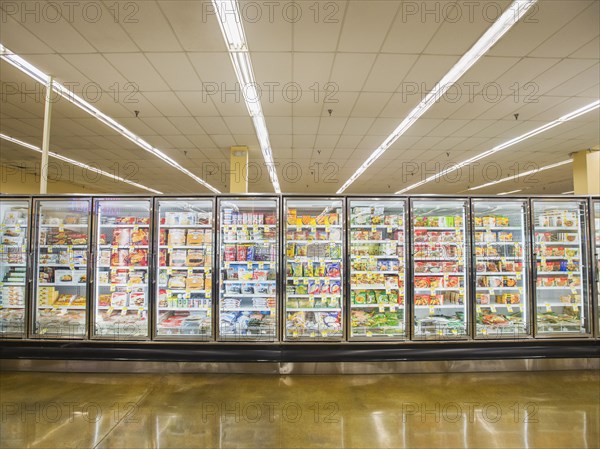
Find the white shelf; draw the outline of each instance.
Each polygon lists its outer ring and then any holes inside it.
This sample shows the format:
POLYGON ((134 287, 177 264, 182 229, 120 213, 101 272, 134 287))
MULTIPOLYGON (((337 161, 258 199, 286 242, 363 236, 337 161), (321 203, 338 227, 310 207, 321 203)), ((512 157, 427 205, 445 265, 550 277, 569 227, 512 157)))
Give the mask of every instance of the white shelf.
POLYGON ((479 246, 496 245, 510 245, 517 246, 517 245, 521 246, 525 245, 521 242, 509 241, 496 241, 492 242, 475 242, 475 244, 479 246))
POLYGON ((290 299, 297 298, 308 298, 323 299, 321 298, 328 299, 330 298, 335 299, 341 299, 339 294, 317 294, 313 295, 305 294, 288 294, 287 293, 286 298, 290 299))
POLYGON ((464 287, 436 287, 434 288, 415 288, 414 291, 417 292, 424 292, 422 293, 441 291, 460 291, 462 288, 464 291, 464 287))
POLYGON ((517 274, 521 274, 523 273, 511 272, 476 272, 476 275, 479 276, 509 276, 511 275, 516 276, 517 274))
POLYGON ((275 297, 277 293, 273 293, 269 294, 270 293, 262 294, 239 294, 229 293, 225 293, 221 296, 224 298, 264 298, 275 297))
POLYGON ((209 307, 192 307, 188 308, 182 307, 162 307, 158 306, 157 309, 160 311, 191 311, 189 312, 198 311, 209 311, 212 309, 209 307))
POLYGON ((292 243, 311 244, 342 244, 341 240, 286 240, 286 243, 292 243))
POLYGON ((556 242, 558 241, 554 241, 550 242, 535 242, 536 245, 543 246, 576 246, 580 245, 580 241, 569 242, 571 241, 562 241, 556 242))
POLYGON ((476 309, 481 308, 492 308, 490 307, 499 308, 506 308, 509 306, 512 308, 520 308, 521 304, 520 303, 516 304, 499 304, 495 303, 493 304, 476 304, 476 309))
POLYGON ((112 308, 114 310, 120 310, 127 309, 128 312, 135 312, 148 310, 146 306, 125 306, 121 307, 111 306, 98 306, 97 309, 100 310, 107 310, 112 308))
POLYGON ((576 271, 560 272, 546 271, 542 271, 538 270, 537 273, 538 276, 549 275, 557 275, 564 276, 568 277, 569 275, 572 276, 580 276, 581 274, 580 272, 576 271))
POLYGON ((441 241, 413 241, 413 246, 432 246, 451 245, 456 246, 463 245, 463 242, 441 241))
MULTIPOLYGON (((171 267, 167 267, 161 266, 157 268, 160 270, 174 270, 185 271, 190 270, 209 271, 213 270, 209 267, 195 266, 171 267)), ((141 267, 146 269, 149 267, 141 267)))
MULTIPOLYGON (((25 282, 1 282, 0 280, 0 286, 25 286, 25 282)), ((48 285, 50 284, 45 284, 48 285)))
POLYGON ((316 262, 318 263, 322 261, 325 263, 330 262, 340 262, 342 258, 335 259, 316 256, 302 256, 304 257, 286 258, 287 263, 288 262, 316 262))
POLYGON ((333 308, 286 308, 286 312, 341 312, 342 309, 338 307, 339 308, 335 308, 331 307, 333 308))
POLYGON ((397 304, 385 303, 368 304, 364 303, 366 304, 351 304, 350 308, 352 309, 361 308, 378 308, 382 307, 387 308, 395 307, 397 309, 404 309, 404 305, 397 304))
POLYGON ((150 224, 104 224, 100 223, 99 227, 104 228, 149 228, 150 224))
POLYGON ((199 245, 161 245, 160 244, 159 249, 204 249, 208 248, 213 245, 211 244, 213 243, 207 243, 205 242, 199 245))
MULTIPOLYGON (((75 245, 67 245, 52 244, 48 245, 39 245, 39 248, 64 248, 83 249, 87 249, 88 245, 87 244, 75 245)), ((14 246, 18 246, 16 245, 11 245, 14 246)))
POLYGON ((383 239, 379 240, 369 240, 355 239, 350 241, 352 245, 371 244, 378 244, 393 243, 399 246, 405 245, 403 241, 389 239, 387 240, 383 239))
POLYGON ((272 243, 276 243, 276 239, 247 239, 243 240, 225 240, 221 243, 226 244, 255 244, 272 243))
POLYGON ((476 255, 477 261, 484 261, 505 260, 522 260, 522 257, 512 256, 482 256, 476 255))
POLYGON ((359 284, 357 285, 351 285, 351 289, 354 290, 388 290, 399 291, 400 287, 396 286, 392 287, 387 287, 383 284, 359 284))
POLYGON ((415 305, 414 307, 417 309, 429 309, 430 307, 437 308, 457 308, 462 309, 460 308, 464 308, 467 306, 464 304, 444 304, 442 305, 415 305))
POLYGON ((552 307, 569 307, 576 306, 580 308, 582 308, 582 304, 581 302, 571 303, 551 302, 545 302, 543 303, 537 303, 537 307, 540 308, 544 308, 548 305, 552 307))
POLYGON ((351 255, 352 260, 353 259, 368 259, 372 258, 377 259, 395 259, 399 260, 402 256, 398 255, 351 255))
POLYGON ((38 283, 38 287, 51 286, 63 286, 78 287, 82 287, 86 286, 86 283, 60 283, 40 283, 42 282, 38 283))
POLYGON ((205 293, 207 289, 200 289, 170 288, 165 285, 160 285, 159 283, 158 288, 166 290, 171 293, 191 293, 189 294, 196 293, 205 293))
POLYGON ((502 291, 513 290, 521 290, 524 288, 521 286, 516 286, 514 287, 476 287, 477 292, 478 291, 485 291, 498 290, 502 291))
POLYGON ((73 269, 82 268, 87 268, 87 265, 75 264, 39 264, 39 267, 64 267, 68 268, 73 267, 73 269))
POLYGON ((2 261, 2 266, 7 267, 26 267, 26 264, 24 263, 3 263, 2 261))
POLYGON ((264 306, 266 307, 247 307, 227 308, 220 308, 221 313, 222 312, 228 312, 247 311, 270 311, 275 309, 275 307, 268 307, 264 306))
POLYGON ((128 287, 138 289, 148 288, 148 284, 144 283, 136 284, 118 284, 108 283, 106 284, 98 284, 99 287, 128 287))
POLYGON ((0 310, 3 309, 23 309, 26 307, 23 305, 1 305, 0 303, 0 310))
POLYGON ((552 231, 579 231, 579 227, 556 227, 550 226, 546 227, 542 226, 535 226, 534 229, 535 232, 552 231))
POLYGON ((418 230, 422 230, 441 231, 458 231, 462 232, 463 228, 462 226, 458 227, 413 227, 413 230, 417 231, 418 230))
POLYGON ((253 284, 260 283, 275 283, 278 281, 274 280, 222 280, 223 283, 249 283, 253 284))
POLYGON ((367 271, 351 270, 351 274, 366 274, 370 273, 381 274, 388 274, 403 275, 403 271, 395 271, 375 270, 367 271))
POLYGON ((541 261, 541 259, 552 260, 579 260, 579 256, 575 256, 536 256, 536 261, 541 261))
POLYGON ((473 229, 475 229, 475 231, 484 231, 488 230, 493 231, 516 230, 521 230, 524 228, 517 226, 504 226, 506 227, 500 226, 485 227, 483 226, 477 226, 473 229))
POLYGON ((260 228, 269 228, 278 226, 275 224, 222 224, 223 229, 226 230, 229 228, 232 228, 237 229, 235 228, 245 229, 257 227, 260 228))
POLYGON ((298 229, 307 229, 305 228, 314 229, 324 229, 328 228, 335 229, 341 229, 341 225, 303 225, 290 225, 286 224, 286 228, 287 230, 298 229))
POLYGON ((129 249, 131 248, 136 249, 148 249, 150 245, 133 245, 135 244, 127 245, 118 245, 106 244, 104 245, 99 245, 100 250, 101 249, 109 249, 113 248, 124 249, 129 249))
POLYGON ((577 290, 581 289, 581 285, 577 285, 579 286, 572 286, 574 287, 568 286, 536 286, 536 289, 541 290, 570 290, 574 289, 577 290))
POLYGON ((287 277, 287 281, 299 280, 333 280, 333 281, 337 280, 341 280, 341 278, 339 277, 330 277, 304 276, 297 276, 299 277, 293 276, 289 276, 291 277, 287 277))
POLYGON ((414 258, 414 261, 438 261, 442 262, 446 261, 451 262, 455 262, 462 261, 462 259, 456 258, 443 258, 439 257, 441 258, 414 258))
POLYGON ((201 225, 192 224, 188 225, 159 225, 160 230, 161 229, 212 229, 212 225, 201 225))
POLYGON ((395 224, 391 225, 387 225, 383 224, 373 225, 366 224, 364 225, 351 225, 351 229, 368 229, 377 228, 386 229, 391 228, 394 230, 404 231, 404 229, 403 225, 395 224))
POLYGON ((87 306, 83 306, 63 305, 51 305, 49 306, 37 306, 37 309, 43 310, 50 309, 66 309, 81 310, 85 310, 87 306))
POLYGON ((243 265, 251 263, 252 264, 261 264, 259 263, 268 264, 272 264, 277 262, 275 261, 223 261, 223 263, 234 264, 243 264, 243 265))
POLYGON ((57 225, 49 224, 40 224, 40 228, 87 228, 89 224, 83 224, 79 223, 77 224, 55 224, 57 225))

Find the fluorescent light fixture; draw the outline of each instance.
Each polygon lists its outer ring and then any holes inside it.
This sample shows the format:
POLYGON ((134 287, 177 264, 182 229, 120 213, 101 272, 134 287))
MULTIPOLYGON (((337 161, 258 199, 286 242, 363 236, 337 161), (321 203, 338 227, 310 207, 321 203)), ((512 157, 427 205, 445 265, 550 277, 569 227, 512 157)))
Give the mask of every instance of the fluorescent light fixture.
POLYGON ((600 100, 598 100, 578 109, 540 127, 509 140, 471 158, 454 165, 447 169, 443 170, 436 174, 428 177, 395 193, 401 194, 444 176, 447 174, 505 149, 537 135, 592 111, 600 107, 600 100))
MULTIPOLYGON (((107 126, 134 143, 146 151, 152 154, 176 169, 190 177, 203 186, 215 193, 220 193, 220 191, 187 169, 170 157, 144 140, 86 101, 68 89, 57 81, 53 81, 53 90, 65 99, 94 117, 107 126)), ((15 54, 1 44, 0 45, 0 58, 4 60, 33 78, 44 85, 48 84, 48 76, 19 56, 15 54)))
POLYGON ((461 58, 385 140, 356 171, 336 193, 341 194, 400 137, 431 107, 444 95, 446 91, 464 75, 513 25, 519 21, 536 2, 538 0, 515 0, 510 6, 483 35, 461 58))
MULTIPOLYGON (((74 160, 53 152, 49 152, 49 156, 71 164, 102 175, 117 181, 123 182, 141 189, 149 191, 158 194, 162 194, 162 192, 124 178, 120 177, 108 172, 99 169, 78 161, 74 160)), ((0 133, 0 138, 40 153, 42 153, 42 151, 39 147, 9 136, 0 133)))
POLYGON ((469 191, 476 190, 500 183, 508 181, 515 180, 521 177, 530 175, 535 174, 540 172, 558 167, 571 163, 573 161, 570 159, 558 163, 552 164, 545 166, 532 170, 524 172, 495 181, 484 184, 479 186, 473 187, 468 189, 469 191))
POLYGON ((258 140, 265 163, 269 172, 270 179, 276 193, 281 193, 268 132, 264 115, 262 109, 249 53, 237 0, 212 0, 215 11, 233 66, 249 114, 252 118, 258 140))
POLYGON ((522 191, 522 189, 518 189, 520 190, 516 190, 505 192, 499 193, 496 195, 500 196, 512 194, 517 193, 522 191))

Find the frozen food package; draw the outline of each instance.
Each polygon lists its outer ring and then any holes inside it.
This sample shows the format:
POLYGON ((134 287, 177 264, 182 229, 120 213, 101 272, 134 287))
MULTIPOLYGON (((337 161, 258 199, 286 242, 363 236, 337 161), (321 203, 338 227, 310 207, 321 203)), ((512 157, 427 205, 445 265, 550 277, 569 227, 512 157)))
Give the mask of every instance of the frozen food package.
POLYGON ((187 239, 186 244, 189 246, 193 246, 200 245, 204 243, 204 236, 205 238, 204 230, 189 230, 187 234, 187 239))
POLYGON ((185 245, 186 239, 186 229, 170 229, 168 233, 168 240, 167 244, 170 246, 181 246, 185 245))
POLYGON ((169 266, 174 267, 180 267, 185 266, 187 258, 187 254, 186 250, 180 249, 176 250, 172 250, 169 257, 169 266))
POLYGON ((131 241, 130 239, 131 229, 126 228, 124 229, 114 229, 113 235, 113 239, 112 243, 113 245, 124 246, 129 246, 129 245, 131 241))
POLYGON ((188 250, 187 253, 186 261, 186 265, 190 267, 195 267, 204 265, 204 252, 201 250, 188 250))

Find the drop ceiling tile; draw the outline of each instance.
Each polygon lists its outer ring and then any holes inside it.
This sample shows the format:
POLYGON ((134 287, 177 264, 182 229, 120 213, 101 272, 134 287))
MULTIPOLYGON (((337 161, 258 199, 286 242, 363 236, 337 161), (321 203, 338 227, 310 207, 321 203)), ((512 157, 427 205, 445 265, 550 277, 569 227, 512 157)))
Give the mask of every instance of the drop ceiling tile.
POLYGON ((344 129, 343 134, 349 136, 362 135, 366 134, 372 125, 375 119, 373 118, 360 118, 352 117, 347 120, 346 125, 344 129))
POLYGON ((322 51, 332 51, 336 50, 348 1, 329 1, 312 3, 306 2, 296 2, 296 5, 301 5, 303 12, 302 19, 293 24, 293 47, 295 51, 303 52, 318 49, 322 51))
POLYGON ((277 134, 281 135, 286 134, 292 134, 292 117, 267 117, 266 120, 267 128, 270 134, 277 134))
POLYGON ((426 2, 408 2, 401 5, 400 10, 393 23, 386 39, 383 45, 382 51, 387 53, 420 54, 424 50, 427 44, 440 26, 441 22, 434 20, 422 20, 420 8, 424 6, 426 2))
POLYGON ((536 95, 544 95, 550 90, 591 67, 598 64, 598 61, 586 59, 579 60, 575 59, 565 59, 558 63, 542 74, 536 77, 534 82, 537 89, 535 92, 536 95))
POLYGON ((166 91, 164 92, 146 92, 143 94, 146 99, 149 100, 160 113, 165 116, 188 116, 189 112, 173 91, 166 91))
POLYGON ((355 53, 338 53, 336 55, 330 79, 331 82, 338 86, 339 91, 360 91, 369 73, 375 59, 375 54, 355 53))
POLYGON ((5 47, 17 54, 24 56, 37 53, 50 53, 52 50, 43 39, 39 38, 22 24, 12 16, 3 9, 2 14, 2 27, 0 27, 0 40, 5 47))
POLYGON ((195 118, 207 134, 212 135, 217 134, 229 134, 229 130, 225 122, 221 117, 213 116, 200 116, 195 118))
POLYGON ((250 117, 223 117, 224 120, 228 128, 232 134, 254 134, 254 126, 250 117))
POLYGON ((330 148, 334 147, 339 137, 340 136, 334 135, 318 135, 316 138, 315 143, 314 145, 315 149, 319 149, 330 148))
POLYGON ((349 2, 345 16, 342 30, 338 47, 338 51, 345 52, 378 52, 381 47, 393 20, 399 8, 399 3, 386 1, 370 0, 372 1, 359 1, 349 2))
POLYGON ((180 53, 171 52, 167 53, 146 53, 145 55, 163 80, 169 85, 170 89, 180 91, 189 91, 202 90, 202 83, 185 53, 180 53))
POLYGON ((363 135, 352 135, 342 134, 339 139, 337 143, 337 147, 342 148, 354 149, 359 144, 363 137, 363 135))
POLYGON ((293 117, 293 123, 292 121, 293 130, 293 134, 316 134, 319 124, 319 117, 293 117))
POLYGON ((183 103, 193 116, 204 116, 202 117, 218 116, 219 112, 216 108, 212 101, 200 92, 175 92, 181 102, 183 103))
POLYGON ((215 144, 209 136, 205 134, 189 134, 185 136, 198 148, 202 149, 214 147, 215 144))
POLYGON ((345 127, 347 122, 347 118, 343 117, 325 117, 321 119, 318 132, 320 134, 340 135, 345 127))
POLYGON ((292 144, 292 138, 291 134, 270 134, 270 140, 272 148, 278 149, 285 148, 291 148, 292 144))
POLYGON ((297 149, 308 148, 312 149, 314 145, 316 137, 315 134, 295 134, 291 137, 293 137, 293 146, 297 149))
POLYGON ((169 90, 169 87, 142 53, 111 53, 104 55, 108 60, 128 81, 133 83, 138 86, 140 91, 164 91, 169 90))
POLYGON ((170 135, 178 134, 177 128, 165 117, 151 117, 147 118, 142 118, 142 121, 149 127, 154 130, 153 134, 170 135))
POLYGON ((121 24, 124 30, 141 50, 145 52, 151 51, 158 52, 182 51, 171 26, 163 14, 157 2, 143 2, 141 3, 131 3, 134 7, 131 11, 127 11, 130 20, 122 20, 121 24))
POLYGON ((376 92, 364 92, 360 93, 357 101, 352 111, 352 117, 363 117, 370 118, 379 116, 384 107, 386 106, 393 94, 392 93, 376 92))
POLYGON ((261 52, 251 52, 250 56, 252 61, 252 65, 256 81, 264 91, 264 95, 268 97, 268 92, 274 90, 282 90, 286 85, 292 81, 292 53, 274 52, 263 53, 261 52))
POLYGON ((288 20, 286 14, 290 14, 290 17, 295 17, 294 5, 289 6, 289 3, 281 4, 274 4, 279 10, 279 14, 276 10, 270 18, 269 15, 269 8, 262 3, 256 2, 242 2, 240 5, 240 13, 244 23, 243 24, 250 51, 257 51, 276 52, 281 51, 286 52, 292 50, 292 22, 288 20), (254 21, 254 9, 257 5, 261 17, 254 21), (289 7, 289 11, 285 12, 284 9, 289 7), (247 7, 247 14, 243 11, 247 7))
POLYGON ((580 59, 587 58, 594 59, 598 59, 598 55, 600 55, 600 37, 597 36, 589 42, 585 44, 574 52, 568 56, 574 58, 580 59))
POLYGON ((395 92, 399 85, 416 61, 419 56, 416 55, 392 54, 379 53, 364 87, 364 91, 371 92, 395 92))

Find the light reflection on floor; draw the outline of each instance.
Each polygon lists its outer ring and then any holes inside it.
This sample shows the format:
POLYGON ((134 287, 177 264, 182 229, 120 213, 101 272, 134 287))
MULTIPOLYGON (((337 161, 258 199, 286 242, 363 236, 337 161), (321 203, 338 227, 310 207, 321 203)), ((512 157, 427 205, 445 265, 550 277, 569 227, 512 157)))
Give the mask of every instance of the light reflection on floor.
POLYGON ((522 448, 600 448, 600 373, 592 371, 557 372, 325 376, 95 374, 21 373, 0 373, 0 398, 2 408, 0 442, 1 448, 245 448, 522 448))

